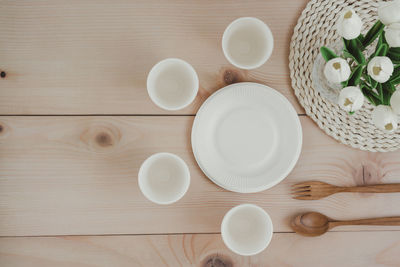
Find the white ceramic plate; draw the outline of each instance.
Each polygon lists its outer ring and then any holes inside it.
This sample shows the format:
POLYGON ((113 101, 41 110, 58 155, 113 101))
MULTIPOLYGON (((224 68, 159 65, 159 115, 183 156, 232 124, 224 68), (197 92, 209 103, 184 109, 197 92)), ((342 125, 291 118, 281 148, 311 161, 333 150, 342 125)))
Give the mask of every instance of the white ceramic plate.
POLYGON ((288 100, 274 89, 264 85, 253 83, 237 83, 220 89, 206 100, 199 110, 194 121, 191 138, 193 153, 202 171, 216 184, 228 190, 244 193, 258 192, 274 186, 286 177, 294 167, 300 154, 302 143, 302 130, 298 115, 288 100))

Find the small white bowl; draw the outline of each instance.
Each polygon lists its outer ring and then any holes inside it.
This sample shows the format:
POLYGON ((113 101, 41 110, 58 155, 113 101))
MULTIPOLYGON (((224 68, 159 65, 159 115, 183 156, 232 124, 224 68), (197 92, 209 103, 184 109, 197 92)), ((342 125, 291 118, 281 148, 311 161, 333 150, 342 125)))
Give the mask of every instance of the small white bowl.
POLYGON ((182 198, 188 190, 190 182, 190 174, 188 166, 181 158, 174 154, 168 153, 158 153, 152 155, 144 161, 140 168, 138 176, 138 183, 140 189, 146 198, 155 203, 160 204, 170 204, 175 202, 182 198))
POLYGON ((271 219, 267 212, 260 207, 252 204, 243 204, 235 207, 228 211, 224 217, 221 226, 221 232, 222 238, 227 247, 235 253, 244 256, 249 256, 257 254, 264 250, 270 243, 273 233, 273 227, 271 219))
POLYGON ((265 63, 269 58, 273 50, 273 44, 274 42, 272 33, 269 27, 262 21, 256 18, 250 17, 243 17, 235 20, 227 27, 223 35, 222 44, 223 51, 225 56, 230 63, 235 66, 242 69, 254 69, 259 67, 265 63))
POLYGON ((196 72, 190 64, 180 59, 174 58, 168 58, 157 63, 150 71, 147 78, 147 90, 150 97, 156 105, 166 110, 179 110, 189 105, 195 98, 197 94, 199 86, 199 80, 196 72))

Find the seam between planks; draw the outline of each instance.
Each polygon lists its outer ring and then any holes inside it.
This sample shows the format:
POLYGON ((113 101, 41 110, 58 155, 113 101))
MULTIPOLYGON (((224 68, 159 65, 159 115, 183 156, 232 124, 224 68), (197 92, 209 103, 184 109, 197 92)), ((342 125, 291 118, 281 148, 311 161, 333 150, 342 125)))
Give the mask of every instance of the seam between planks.
MULTIPOLYGON (((191 117, 196 116, 196 114, 0 114, 0 117, 97 117, 101 116, 106 117, 118 117, 116 116, 123 117, 186 117, 184 116, 191 117)), ((296 114, 300 117, 307 116, 306 114, 296 114)))
MULTIPOLYGON (((40 238, 47 237, 81 237, 104 236, 104 237, 111 236, 160 236, 165 235, 169 236, 178 235, 220 235, 220 232, 190 232, 186 233, 154 233, 132 234, 77 234, 72 234, 50 235, 31 235, 9 236, 0 236, 0 238, 31 238, 36 237, 40 238)), ((360 233, 383 232, 400 232, 400 230, 393 229, 391 230, 351 230, 345 231, 341 230, 337 231, 330 231, 326 234, 337 233, 360 233)), ((275 234, 296 234, 292 231, 279 231, 277 232, 272 232, 275 234)))

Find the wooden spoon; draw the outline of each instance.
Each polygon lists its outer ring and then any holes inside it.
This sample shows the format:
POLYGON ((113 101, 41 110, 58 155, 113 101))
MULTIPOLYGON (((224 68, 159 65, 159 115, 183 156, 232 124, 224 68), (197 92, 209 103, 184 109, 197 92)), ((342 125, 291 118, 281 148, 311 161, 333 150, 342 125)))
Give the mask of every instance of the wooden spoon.
POLYGON ((400 217, 387 217, 366 219, 354 220, 346 220, 340 221, 332 219, 320 213, 314 212, 308 212, 299 215, 294 218, 291 223, 291 228, 297 233, 306 236, 318 236, 323 234, 334 227, 338 226, 347 225, 379 225, 396 226, 400 226, 400 217))

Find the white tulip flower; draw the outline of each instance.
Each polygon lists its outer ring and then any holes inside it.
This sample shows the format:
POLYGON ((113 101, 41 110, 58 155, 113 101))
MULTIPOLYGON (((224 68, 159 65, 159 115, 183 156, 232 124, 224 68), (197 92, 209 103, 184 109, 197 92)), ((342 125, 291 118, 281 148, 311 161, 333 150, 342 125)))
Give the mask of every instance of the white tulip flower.
POLYGON ((397 89, 392 95, 390 100, 390 104, 392 108, 392 109, 395 113, 400 115, 400 89, 397 89))
POLYGON ((385 28, 385 36, 386 40, 390 47, 400 47, 400 23, 395 23, 391 24, 385 28))
POLYGON ((348 63, 345 59, 341 58, 337 57, 339 58, 334 58, 328 61, 325 66, 324 69, 324 74, 327 80, 334 83, 339 83, 347 80, 350 76, 351 72, 350 67, 348 63))
POLYGON ((382 2, 379 4, 378 11, 378 15, 381 22, 385 25, 389 25, 393 23, 400 22, 400 0, 395 0, 391 2, 382 2))
POLYGON ((348 40, 357 38, 360 34, 361 33, 362 23, 361 18, 357 15, 353 9, 347 9, 343 12, 342 12, 337 22, 337 23, 336 27, 339 35, 348 40))
POLYGON ((394 67, 392 62, 388 57, 384 56, 379 56, 372 58, 368 64, 367 70, 369 75, 376 81, 380 83, 384 83, 385 82, 389 79, 392 74, 394 70, 394 67))
POLYGON ((384 105, 380 105, 376 107, 375 108, 372 113, 372 120, 376 127, 377 127, 388 132, 392 132, 396 130, 398 126, 398 123, 397 116, 393 111, 391 107, 384 105))
POLYGON ((342 109, 348 112, 353 112, 360 109, 362 106, 364 102, 364 96, 360 89, 358 87, 352 86, 351 86, 343 88, 340 92, 340 94, 338 99, 339 105, 342 109))

